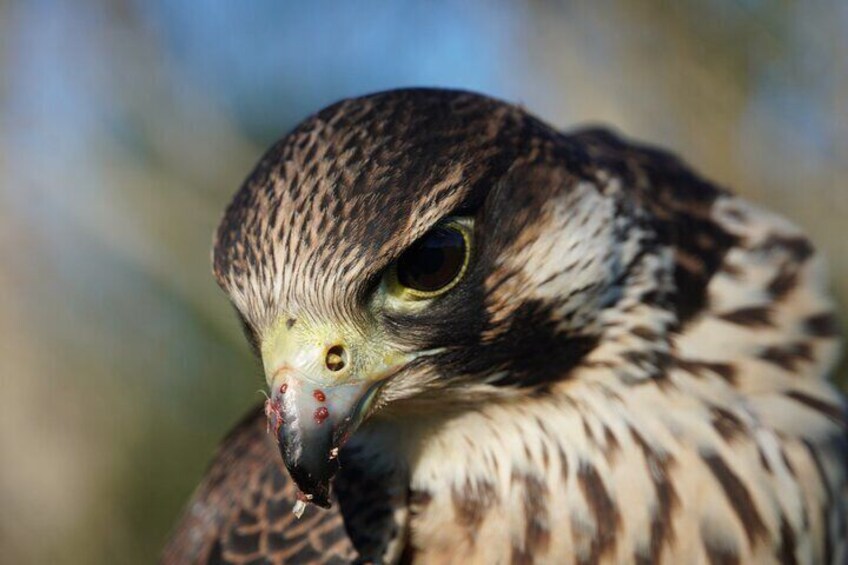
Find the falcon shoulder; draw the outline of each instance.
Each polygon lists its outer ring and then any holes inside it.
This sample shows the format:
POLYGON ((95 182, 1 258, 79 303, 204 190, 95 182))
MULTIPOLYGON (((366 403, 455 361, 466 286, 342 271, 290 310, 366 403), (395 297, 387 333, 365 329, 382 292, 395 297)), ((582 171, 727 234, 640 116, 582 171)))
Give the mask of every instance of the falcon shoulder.
POLYGON ((355 557, 355 553, 337 505, 327 511, 309 504, 299 520, 293 513, 297 490, 284 467, 272 435, 266 433, 266 421, 262 410, 256 408, 224 440, 200 485, 196 490, 163 553, 161 563, 166 565, 192 563, 248 563, 258 559, 263 563, 348 563, 355 557))

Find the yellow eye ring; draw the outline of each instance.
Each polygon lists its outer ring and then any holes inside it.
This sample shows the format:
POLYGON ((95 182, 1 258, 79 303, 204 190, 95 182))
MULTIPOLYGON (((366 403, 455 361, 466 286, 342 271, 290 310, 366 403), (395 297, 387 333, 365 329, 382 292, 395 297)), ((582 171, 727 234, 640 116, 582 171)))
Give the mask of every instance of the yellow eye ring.
POLYGON ((412 301, 428 300, 444 294, 456 286, 465 275, 470 261, 472 246, 472 230, 473 226, 471 218, 452 218, 439 224, 425 234, 409 247, 391 266, 387 271, 386 280, 388 292, 401 300, 412 301))

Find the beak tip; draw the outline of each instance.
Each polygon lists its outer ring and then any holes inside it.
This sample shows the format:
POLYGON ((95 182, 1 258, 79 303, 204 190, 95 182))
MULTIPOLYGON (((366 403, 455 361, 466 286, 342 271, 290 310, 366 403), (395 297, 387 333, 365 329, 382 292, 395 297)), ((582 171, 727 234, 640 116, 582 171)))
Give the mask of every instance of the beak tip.
POLYGON ((308 450, 304 449, 302 443, 293 438, 286 438, 284 433, 281 429, 277 439, 283 461, 291 477, 298 489, 298 500, 314 504, 323 508, 331 507, 330 496, 330 482, 335 475, 339 466, 337 457, 333 457, 333 450, 328 446, 320 446, 321 441, 311 443, 308 450))
POLYGON ((304 494, 302 491, 298 490, 297 499, 301 501, 314 504, 322 508, 327 509, 331 507, 331 503, 327 494, 317 495, 314 494, 310 495, 304 494))
POLYGON ((359 423, 363 407, 371 397, 374 387, 365 383, 338 385, 329 389, 313 388, 312 384, 290 379, 286 384, 272 387, 272 396, 265 405, 269 431, 273 431, 284 463, 291 477, 301 492, 300 503, 311 503, 324 508, 331 507, 330 484, 339 469, 339 450, 359 423))
POLYGON ((331 506, 330 497, 330 484, 331 476, 323 477, 316 477, 300 467, 287 467, 298 489, 298 500, 314 504, 323 508, 328 508, 331 506))

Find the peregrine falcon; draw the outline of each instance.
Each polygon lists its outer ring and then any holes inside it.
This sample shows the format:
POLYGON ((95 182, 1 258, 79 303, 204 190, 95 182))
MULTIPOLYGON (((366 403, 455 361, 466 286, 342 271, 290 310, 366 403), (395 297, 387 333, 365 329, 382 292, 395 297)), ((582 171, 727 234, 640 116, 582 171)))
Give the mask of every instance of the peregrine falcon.
POLYGON ((627 141, 601 128, 562 133, 511 104, 463 91, 408 88, 342 101, 305 120, 267 152, 228 206, 215 236, 212 270, 236 310, 264 370, 269 400, 237 426, 222 446, 164 550, 163 563, 345 563, 847 563, 848 549, 848 406, 828 380, 838 355, 838 330, 819 255, 794 225, 717 187, 667 152, 627 141))

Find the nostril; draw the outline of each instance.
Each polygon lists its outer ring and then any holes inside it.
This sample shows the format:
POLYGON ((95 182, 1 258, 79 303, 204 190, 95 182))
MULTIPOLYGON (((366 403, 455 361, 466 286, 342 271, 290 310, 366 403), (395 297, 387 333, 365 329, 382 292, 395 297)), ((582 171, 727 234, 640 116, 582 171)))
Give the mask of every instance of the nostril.
POLYGON ((328 369, 335 372, 343 369, 347 363, 347 353, 344 347, 340 345, 334 345, 328 349, 326 356, 325 362, 328 369))

